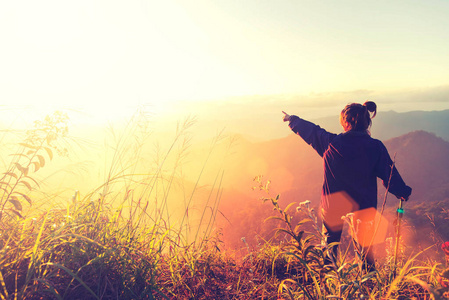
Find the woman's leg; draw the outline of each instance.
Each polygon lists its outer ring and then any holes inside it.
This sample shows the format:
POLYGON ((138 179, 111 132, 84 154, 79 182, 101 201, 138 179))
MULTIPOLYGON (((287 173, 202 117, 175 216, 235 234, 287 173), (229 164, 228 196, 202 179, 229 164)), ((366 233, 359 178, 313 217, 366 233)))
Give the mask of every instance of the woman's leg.
POLYGON ((369 209, 363 211, 355 212, 357 217, 362 217, 356 220, 360 221, 357 226, 357 237, 355 241, 358 245, 359 249, 361 249, 364 256, 363 269, 370 272, 375 270, 375 262, 373 250, 373 239, 375 231, 375 227, 374 214, 370 213, 366 213, 369 209))
MULTIPOLYGON (((336 227, 334 226, 331 227, 326 224, 326 222, 323 222, 323 234, 326 240, 326 246, 333 243, 340 242, 341 237, 342 233, 343 223, 341 223, 341 227, 339 226, 336 227)), ((329 255, 332 255, 332 258, 328 256, 325 257, 325 262, 324 260, 325 265, 331 265, 333 264, 332 260, 333 258, 333 261, 336 262, 338 250, 338 246, 336 245, 332 247, 332 251, 329 251, 329 255)))

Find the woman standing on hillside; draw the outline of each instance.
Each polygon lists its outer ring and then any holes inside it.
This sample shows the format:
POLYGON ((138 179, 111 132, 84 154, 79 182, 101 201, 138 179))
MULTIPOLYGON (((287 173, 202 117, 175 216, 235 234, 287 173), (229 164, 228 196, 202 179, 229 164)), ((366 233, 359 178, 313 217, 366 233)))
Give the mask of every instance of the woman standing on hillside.
MULTIPOLYGON (((341 238, 343 223, 342 217, 351 212, 356 212, 373 211, 377 210, 377 177, 381 178, 385 187, 398 198, 407 201, 411 193, 411 188, 405 184, 393 163, 386 148, 381 141, 371 138, 369 130, 372 118, 376 115, 377 106, 374 102, 368 101, 363 104, 356 103, 348 104, 342 111, 340 115, 340 122, 344 130, 341 134, 330 133, 318 126, 297 116, 284 113, 284 122, 289 122, 289 127, 307 143, 313 147, 324 160, 324 181, 322 190, 321 207, 323 226, 327 244, 339 242, 341 238)), ((374 270, 374 258, 371 250, 368 250, 365 269, 374 270)), ((374 214, 365 214, 360 228, 369 223, 373 224, 374 214)), ((365 250, 371 249, 368 244, 362 245, 365 250)), ((337 247, 333 247, 333 253, 335 258, 337 247)))

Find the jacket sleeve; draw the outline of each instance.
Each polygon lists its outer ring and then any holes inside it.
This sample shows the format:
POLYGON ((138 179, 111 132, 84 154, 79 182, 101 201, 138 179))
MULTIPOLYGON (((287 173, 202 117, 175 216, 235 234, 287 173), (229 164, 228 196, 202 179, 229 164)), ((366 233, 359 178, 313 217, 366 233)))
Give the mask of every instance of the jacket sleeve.
POLYGON ((403 198, 407 200, 411 194, 412 190, 411 188, 405 184, 403 180, 390 157, 386 148, 383 143, 379 142, 380 146, 380 155, 378 163, 376 168, 377 176, 383 181, 383 185, 387 188, 389 192, 396 196, 398 198, 403 198))
POLYGON ((290 118, 289 126, 293 132, 301 136, 304 141, 315 149, 322 158, 324 153, 328 147, 333 138, 338 135, 326 131, 319 126, 314 124, 313 123, 302 119, 297 116, 292 115, 290 118))

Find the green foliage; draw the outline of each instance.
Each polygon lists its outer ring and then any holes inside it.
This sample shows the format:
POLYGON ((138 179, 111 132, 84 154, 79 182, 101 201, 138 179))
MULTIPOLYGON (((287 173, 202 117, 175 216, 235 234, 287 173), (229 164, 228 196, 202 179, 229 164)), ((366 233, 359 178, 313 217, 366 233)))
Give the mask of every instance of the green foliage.
POLYGON ((425 246, 437 243, 441 243, 449 240, 449 226, 447 226, 449 218, 449 198, 448 198, 432 203, 425 201, 418 203, 413 202, 407 203, 407 211, 404 215, 408 222, 410 222, 419 232, 418 236, 421 238, 415 241, 425 246), (426 232, 431 234, 421 234, 421 232, 426 232))
MULTIPOLYGON (((323 263, 334 245, 326 245, 319 227, 315 211, 308 201, 288 204, 283 208, 280 195, 270 196, 269 181, 263 182, 262 177, 256 177, 257 188, 265 193, 263 201, 271 204, 275 213, 264 222, 276 222, 275 237, 252 249, 242 237, 248 255, 240 259, 224 247, 219 231, 212 231, 220 199, 219 194, 223 172, 218 172, 214 185, 217 190, 216 195, 211 192, 204 209, 199 215, 204 231, 191 231, 189 212, 195 190, 185 200, 185 212, 179 227, 170 217, 166 198, 175 179, 175 170, 171 170, 167 178, 162 171, 169 154, 186 132, 180 129, 168 151, 151 177, 131 172, 134 165, 124 167, 119 160, 128 149, 134 153, 141 148, 130 143, 128 134, 117 136, 118 146, 114 148, 114 158, 104 184, 82 197, 80 192, 75 192, 71 201, 50 207, 45 211, 23 209, 39 200, 29 197, 29 191, 40 187, 30 174, 37 171, 53 159, 53 152, 65 155, 64 148, 57 142, 67 134, 64 115, 56 114, 36 124, 13 158, 1 181, 3 215, 0 220, 0 299, 407 299, 415 297, 422 299, 447 299, 449 291, 449 244, 436 251, 440 256, 443 249, 446 264, 426 256, 434 247, 419 252, 399 262, 396 277, 392 277, 391 265, 378 262, 377 272, 366 273, 361 267, 363 253, 341 255, 328 266, 323 263), (153 207, 149 197, 157 189, 158 179, 164 177, 163 199, 153 207), (139 193, 137 186, 145 186, 139 193), (189 240, 187 235, 193 236, 195 240, 189 240), (211 209, 209 216, 204 212, 211 209)), ((184 155, 182 150, 175 161, 179 162, 184 155)))
POLYGON ((132 239, 125 231, 127 224, 118 220, 114 223, 110 222, 115 216, 95 201, 84 200, 76 205, 71 204, 65 209, 55 209, 32 218, 3 221, 2 225, 5 230, 0 239, 3 250, 0 264, 3 281, 0 289, 0 293, 6 300, 13 295, 19 299, 42 297, 46 299, 91 299, 123 297, 125 299, 140 299, 151 298, 154 290, 153 282, 159 255, 150 255, 146 246, 154 237, 147 235, 144 228, 135 233, 132 239))
MULTIPOLYGON (((325 240, 318 225, 314 209, 310 207, 310 201, 301 202, 295 211, 302 214, 297 224, 292 224, 293 214, 290 212, 295 203, 288 204, 284 210, 279 204, 280 195, 261 198, 265 202, 271 202, 277 215, 268 218, 264 221, 276 221, 283 225, 279 228, 275 229, 278 234, 284 234, 290 238, 279 246, 278 256, 288 257, 286 266, 288 276, 279 283, 278 290, 278 296, 287 299, 387 299, 407 299, 411 297, 441 299, 446 299, 448 295, 449 281, 446 279, 449 273, 448 269, 444 270, 441 264, 432 261, 422 262, 417 259, 430 249, 420 252, 397 266, 398 272, 396 277, 392 276, 394 268, 389 264, 379 265, 377 271, 368 273, 361 268, 363 261, 363 252, 355 246, 354 258, 342 257, 337 261, 333 260, 332 265, 324 265, 324 259, 335 245, 326 245, 325 240), (308 232, 299 229, 308 223, 312 223, 314 232, 308 232)), ((263 182, 261 176, 254 179, 258 184, 258 188, 269 195, 269 181, 263 182)), ((355 226, 351 216, 347 216, 348 225, 355 226)), ((387 258, 387 262, 392 260, 387 258)))
POLYGON ((11 155, 12 159, 7 170, 3 174, 0 180, 0 221, 5 217, 10 218, 16 216, 23 218, 22 213, 24 200, 31 206, 32 200, 28 195, 35 187, 39 187, 39 184, 30 174, 38 171, 45 166, 47 160, 53 160, 53 150, 62 155, 67 155, 67 149, 61 146, 59 141, 67 135, 68 131, 67 123, 68 119, 67 115, 60 112, 56 112, 52 115, 47 117, 42 121, 36 121, 33 129, 27 131, 27 136, 23 142, 19 143, 19 149, 17 153, 11 155))

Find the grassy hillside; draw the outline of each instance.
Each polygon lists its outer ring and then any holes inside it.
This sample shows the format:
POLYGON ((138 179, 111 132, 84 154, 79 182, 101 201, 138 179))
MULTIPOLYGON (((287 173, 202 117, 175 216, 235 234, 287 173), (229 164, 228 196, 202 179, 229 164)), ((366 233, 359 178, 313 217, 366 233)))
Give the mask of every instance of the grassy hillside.
MULTIPOLYGON (((164 151, 155 151, 149 165, 148 152, 142 151, 144 142, 139 134, 141 127, 130 124, 129 130, 115 136, 117 144, 104 148, 113 153, 104 171, 106 180, 93 189, 76 191, 69 200, 59 197, 38 175, 70 150, 65 115, 56 114, 36 123, 12 149, 18 149, 4 158, 1 184, 0 247, 0 299, 330 299, 431 299, 445 299, 449 290, 449 243, 444 244, 435 222, 417 217, 424 209, 424 216, 434 213, 428 205, 406 213, 403 226, 404 231, 395 256, 394 235, 390 237, 384 247, 385 255, 379 257, 376 263, 377 271, 368 273, 363 268, 363 252, 345 235, 340 255, 329 265, 324 265, 324 259, 332 245, 325 245, 320 230, 315 207, 300 192, 316 195, 320 170, 320 159, 294 136, 262 144, 240 143, 241 149, 219 164, 214 174, 207 166, 225 140, 218 139, 211 143, 202 157, 197 180, 183 180, 182 164, 187 158, 185 133, 183 127, 175 134, 172 144, 164 151), (430 223, 429 232, 437 238, 430 246, 412 243, 407 234, 413 230, 407 215, 413 215, 422 228, 430 223), (272 178, 271 184, 266 177, 247 178, 247 174, 257 170, 266 171, 272 178), (213 184, 202 186, 202 176, 211 177, 213 184), (224 170, 234 176, 234 181, 225 183, 224 170), (235 244, 227 235, 234 232, 235 244), (223 222, 232 225, 223 229, 223 222)), ((348 229, 357 230, 349 215, 346 219, 348 229)), ((442 210, 441 218, 449 218, 449 212, 442 210)))
MULTIPOLYGON (((449 251, 443 252, 438 245, 421 251, 402 244, 396 264, 392 264, 394 257, 392 243, 387 244, 388 255, 377 263, 377 272, 365 273, 360 258, 364 254, 355 248, 341 254, 332 265, 325 266, 323 260, 328 250, 321 246, 322 238, 317 230, 308 232, 303 228, 317 228, 313 210, 307 203, 297 204, 298 209, 279 206, 277 197, 268 197, 266 205, 274 209, 272 222, 279 222, 277 232, 284 237, 281 242, 263 241, 256 248, 250 248, 243 237, 242 242, 247 248, 246 256, 238 260, 232 252, 224 250, 218 234, 208 239, 201 238, 186 244, 183 233, 166 227, 166 221, 139 223, 140 216, 147 209, 135 202, 135 210, 130 214, 123 214, 123 210, 116 210, 107 203, 108 197, 94 201, 79 199, 75 196, 74 201, 65 209, 53 209, 45 213, 31 214, 23 218, 3 218, 1 223, 3 231, 0 241, 2 248, 0 267, 0 298, 5 299, 301 299, 410 299, 446 299, 449 288, 449 270, 445 268, 449 262, 449 251), (294 214, 302 214, 298 224, 290 218, 294 214)), ((264 181, 259 185, 265 192, 267 186, 264 181)), ((348 225, 353 226, 352 221, 348 219, 348 225)))
MULTIPOLYGON (((310 146, 303 142, 301 138, 293 134, 285 138, 259 143, 242 142, 240 148, 236 147, 234 155, 226 170, 229 188, 225 189, 221 203, 220 209, 227 219, 222 219, 225 236, 234 247, 241 245, 240 238, 245 235, 249 244, 257 244, 256 233, 260 234, 270 232, 269 225, 261 225, 260 222, 272 212, 258 202, 256 194, 249 188, 253 186, 251 179, 258 174, 263 174, 265 178, 271 180, 273 190, 282 195, 281 202, 284 206, 293 201, 299 202, 310 200, 313 206, 318 206, 320 199, 323 171, 322 160, 310 146), (246 170, 252 170, 252 174, 246 170)), ((448 199, 449 191, 449 143, 433 134, 422 131, 416 131, 384 142, 391 155, 395 159, 397 167, 407 184, 413 188, 413 193, 407 207, 425 203, 429 206, 438 206, 439 202, 448 199)), ((393 216, 398 201, 394 196, 388 195, 386 213, 393 216)), ((379 204, 384 197, 385 190, 379 181, 379 204)), ((262 235, 266 238, 270 235, 262 235)))

